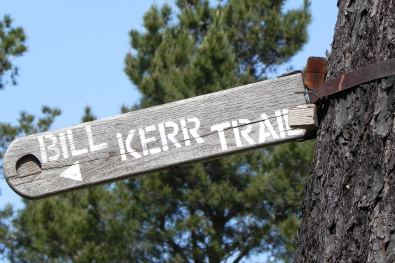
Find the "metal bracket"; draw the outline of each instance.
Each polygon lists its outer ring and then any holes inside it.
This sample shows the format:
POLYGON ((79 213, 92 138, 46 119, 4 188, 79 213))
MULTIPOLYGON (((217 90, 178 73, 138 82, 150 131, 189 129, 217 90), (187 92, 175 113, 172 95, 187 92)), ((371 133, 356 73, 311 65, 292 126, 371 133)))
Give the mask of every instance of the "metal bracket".
POLYGON ((363 84, 372 81, 390 76, 395 75, 395 59, 391 59, 368 65, 337 77, 333 79, 326 81, 325 80, 327 68, 327 60, 324 58, 310 57, 308 60, 306 69, 304 73, 304 83, 306 88, 305 93, 309 99, 309 103, 315 103, 323 98, 363 84))

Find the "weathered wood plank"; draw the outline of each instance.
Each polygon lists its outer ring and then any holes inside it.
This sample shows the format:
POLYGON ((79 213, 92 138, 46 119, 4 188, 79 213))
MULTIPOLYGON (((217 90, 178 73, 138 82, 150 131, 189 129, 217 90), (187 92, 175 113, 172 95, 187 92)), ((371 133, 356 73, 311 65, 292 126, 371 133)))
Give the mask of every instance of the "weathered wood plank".
POLYGON ((314 104, 304 104, 290 109, 289 112, 289 124, 292 129, 297 129, 316 130, 318 127, 318 121, 316 111, 316 105, 314 104))
POLYGON ((288 124, 288 109, 304 103, 302 74, 296 74, 274 80, 265 81, 150 108, 119 115, 111 118, 85 123, 69 128, 29 136, 15 140, 7 150, 4 160, 4 171, 8 184, 21 196, 32 198, 41 197, 76 188, 120 179, 139 174, 223 155, 287 141, 306 138, 306 130, 292 130, 288 124))

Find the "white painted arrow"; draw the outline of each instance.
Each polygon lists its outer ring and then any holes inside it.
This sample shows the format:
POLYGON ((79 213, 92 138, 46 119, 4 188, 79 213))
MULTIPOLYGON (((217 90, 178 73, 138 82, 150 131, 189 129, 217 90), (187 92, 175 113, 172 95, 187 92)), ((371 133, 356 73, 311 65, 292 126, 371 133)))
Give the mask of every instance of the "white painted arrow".
POLYGON ((78 161, 61 173, 60 176, 66 178, 73 180, 80 181, 82 182, 82 175, 81 175, 79 162, 78 161))

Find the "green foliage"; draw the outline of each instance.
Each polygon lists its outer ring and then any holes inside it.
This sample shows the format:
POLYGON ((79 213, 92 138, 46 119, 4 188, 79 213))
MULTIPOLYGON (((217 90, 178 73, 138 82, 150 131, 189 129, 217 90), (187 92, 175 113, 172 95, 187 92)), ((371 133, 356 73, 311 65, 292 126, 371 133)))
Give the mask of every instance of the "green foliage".
MULTIPOLYGON (((4 154, 8 146, 14 139, 18 137, 48 130, 56 118, 61 113, 58 109, 45 106, 42 109, 42 115, 38 118, 25 112, 22 112, 16 126, 8 123, 0 123, 0 159, 3 159, 4 154)), ((13 247, 15 238, 14 233, 10 231, 11 219, 14 214, 11 205, 7 205, 6 207, 0 209, 0 259, 2 254, 6 252, 9 253, 13 247)), ((2 167, 0 164, 0 170, 2 174, 2 167)))
POLYGON ((27 49, 25 44, 26 38, 24 31, 21 27, 13 27, 12 20, 9 16, 4 16, 2 20, 0 20, 0 89, 3 89, 5 84, 9 83, 8 82, 5 77, 9 76, 12 84, 16 84, 16 77, 18 74, 18 68, 13 65, 12 60, 15 57, 21 56, 27 49))
POLYGON ((7 247, 10 247, 9 239, 9 235, 8 228, 10 223, 9 220, 11 217, 13 213, 12 206, 10 205, 6 205, 6 207, 2 208, 0 211, 0 260, 2 257, 1 255, 5 254, 7 247))
MULTIPOLYGON (((20 212, 14 221, 9 256, 13 262, 222 262, 239 262, 255 254, 266 254, 285 261, 292 261, 293 239, 298 228, 302 196, 302 188, 309 171, 313 144, 309 143, 293 143, 172 169, 102 187, 96 187, 32 202, 26 202, 26 208, 20 212)), ((137 106, 121 108, 125 112, 216 91, 266 78, 268 73, 287 60, 307 41, 307 26, 310 20, 309 2, 305 1, 301 8, 284 12, 284 0, 230 0, 213 3, 205 0, 177 0, 175 13, 168 5, 161 7, 153 6, 144 16, 145 32, 130 31, 132 52, 127 55, 125 61, 125 72, 142 93, 142 100, 137 106)), ((86 109, 83 121, 94 119, 90 109, 86 109)))
MULTIPOLYGON (((26 207, 14 222, 14 226, 19 230, 15 234, 9 258, 16 262, 119 262, 113 259, 118 258, 118 249, 111 250, 107 248, 114 248, 118 241, 118 237, 124 234, 110 224, 114 215, 108 213, 103 215, 103 207, 108 207, 112 200, 106 198, 107 194, 103 186, 89 189, 82 190, 43 200, 31 201, 25 201, 26 207)), ((121 240, 127 242, 127 237, 121 240)))
POLYGON ((94 115, 90 106, 88 104, 84 109, 84 114, 81 120, 82 123, 92 121, 97 119, 95 115, 94 115))
POLYGON ((273 70, 276 66, 289 60, 292 55, 301 48, 307 40, 307 26, 310 21, 309 2, 304 0, 304 6, 300 9, 283 12, 285 1, 259 0, 230 0, 223 4, 212 8, 208 0, 178 0, 177 5, 180 11, 174 24, 169 6, 164 5, 161 9, 154 5, 144 17, 145 34, 134 30, 130 32, 132 48, 136 51, 127 55, 125 72, 141 91, 144 97, 142 103, 143 107, 178 99, 215 91, 211 86, 221 79, 233 84, 227 88, 238 84, 235 79, 245 83, 251 82, 265 78, 269 70, 273 70), (190 73, 202 74, 191 78, 190 73))

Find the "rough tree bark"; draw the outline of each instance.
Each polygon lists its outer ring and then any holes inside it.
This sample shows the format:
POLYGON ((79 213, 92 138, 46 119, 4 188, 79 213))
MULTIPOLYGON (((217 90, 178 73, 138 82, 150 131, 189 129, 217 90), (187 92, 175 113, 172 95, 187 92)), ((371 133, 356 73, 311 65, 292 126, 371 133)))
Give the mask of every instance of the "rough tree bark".
MULTIPOLYGON (((298 248, 295 262, 395 262, 395 128, 394 124, 395 102, 395 77, 392 76, 363 85, 353 90, 328 99, 319 105, 320 129, 318 134, 312 175, 306 186, 302 223, 298 238, 298 248)), ((344 0, 338 2, 339 11, 329 64, 328 79, 338 75, 369 64, 395 57, 395 0, 344 0)))

